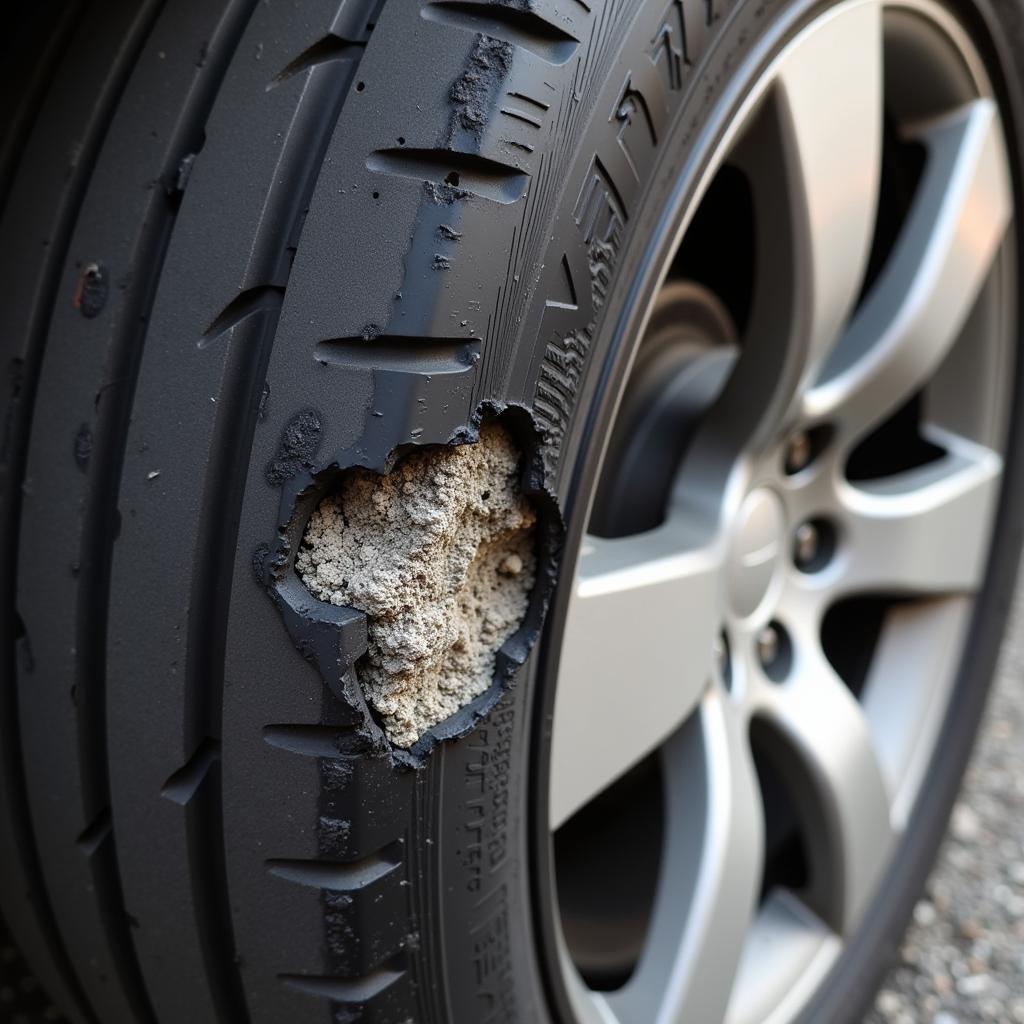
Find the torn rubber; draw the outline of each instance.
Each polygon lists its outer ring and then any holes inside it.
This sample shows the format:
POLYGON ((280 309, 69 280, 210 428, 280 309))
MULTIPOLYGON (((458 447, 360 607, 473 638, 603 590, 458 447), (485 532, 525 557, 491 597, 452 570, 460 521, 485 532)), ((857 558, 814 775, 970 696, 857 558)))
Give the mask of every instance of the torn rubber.
POLYGON ((299 650, 317 666, 331 691, 364 719, 366 737, 404 763, 416 765, 438 740, 465 735, 500 697, 537 638, 556 575, 563 528, 554 499, 544 487, 538 431, 524 408, 486 409, 443 444, 406 444, 396 447, 378 468, 332 465, 314 473, 299 491, 276 550, 257 552, 256 571, 266 583, 299 650))
POLYGON ((296 561, 296 571, 314 597, 335 606, 353 606, 367 615, 369 647, 358 672, 364 693, 381 720, 391 743, 408 749, 428 730, 470 703, 491 685, 498 648, 518 629, 526 613, 535 577, 534 535, 537 519, 530 502, 519 490, 520 453, 508 430, 494 422, 485 424, 475 444, 433 448, 407 454, 386 476, 358 469, 346 474, 338 491, 326 497, 310 517, 296 561))

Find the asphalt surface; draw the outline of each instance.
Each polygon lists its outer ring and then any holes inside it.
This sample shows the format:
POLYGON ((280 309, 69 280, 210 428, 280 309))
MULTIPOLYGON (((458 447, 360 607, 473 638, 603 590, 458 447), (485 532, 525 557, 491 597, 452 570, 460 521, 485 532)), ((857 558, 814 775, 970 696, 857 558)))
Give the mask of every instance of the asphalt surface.
POLYGON ((889 974, 864 1024, 966 1024, 973 1021, 1024 1024, 1024 587, 1019 594, 981 736, 938 863, 915 910, 913 924, 904 941, 899 962, 889 974))

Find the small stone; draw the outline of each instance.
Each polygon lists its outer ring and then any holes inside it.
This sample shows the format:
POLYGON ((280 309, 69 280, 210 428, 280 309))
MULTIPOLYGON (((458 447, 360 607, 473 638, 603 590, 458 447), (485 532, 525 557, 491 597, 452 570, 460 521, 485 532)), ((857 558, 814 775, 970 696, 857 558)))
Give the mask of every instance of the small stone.
POLYGON ((969 872, 975 865, 975 854, 972 848, 960 845, 952 845, 948 850, 946 856, 952 866, 956 868, 958 872, 962 873, 969 872))
POLYGON ((907 943, 901 948, 900 955, 903 962, 908 965, 915 965, 919 963, 921 959, 921 953, 917 946, 907 943))
POLYGON ((991 1020, 1004 1020, 1003 1005, 1002 999, 994 998, 987 998, 980 1001, 979 1008, 983 1016, 991 1020))
POLYGON ((981 831, 980 819, 972 808, 963 803, 957 803, 954 809, 951 822, 953 836, 963 842, 969 842, 976 841, 981 831))
POLYGON ((517 554, 513 553, 505 557, 499 565, 499 572, 507 576, 518 576, 523 570, 524 566, 522 558, 517 554))
POLYGON ((922 927, 928 927, 934 924, 937 917, 937 913, 934 905, 930 902, 926 900, 920 900, 916 905, 914 909, 913 915, 915 923, 922 927))
POLYGON ((106 303, 109 290, 108 274, 101 263, 89 263, 84 268, 79 278, 74 295, 74 304, 84 317, 91 319, 99 315, 106 303))
POLYGON ((959 994, 969 997, 974 997, 979 996, 987 992, 991 985, 991 976, 986 974, 971 974, 960 979, 957 983, 956 987, 959 994))
POLYGON ((1003 905, 1007 904, 1015 895, 1009 887, 1003 884, 996 884, 992 890, 992 897, 996 903, 1003 905))
POLYGON ((899 1012, 902 1006, 902 1000, 898 994, 888 989, 883 989, 878 995, 876 999, 876 1006, 879 1011, 886 1016, 890 1017, 899 1012))

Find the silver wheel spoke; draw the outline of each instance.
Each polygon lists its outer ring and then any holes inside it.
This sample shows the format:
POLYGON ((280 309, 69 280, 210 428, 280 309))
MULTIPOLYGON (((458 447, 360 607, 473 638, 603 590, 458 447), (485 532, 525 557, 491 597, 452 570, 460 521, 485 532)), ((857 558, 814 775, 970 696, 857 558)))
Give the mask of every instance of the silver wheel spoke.
POLYGON ((784 772, 788 748, 799 757, 800 769, 793 770, 792 789, 814 825, 808 828, 806 837, 812 861, 813 888, 808 897, 809 904, 838 932, 844 935, 856 923, 885 865, 894 838, 890 817, 891 802, 873 739, 862 708, 826 660, 816 639, 809 634, 802 643, 798 641, 793 673, 782 685, 768 687, 762 716, 787 742, 779 747, 784 772))
POLYGON ((860 435, 881 421, 920 389, 938 366, 958 336, 987 275, 1011 217, 1012 198, 998 112, 992 100, 978 100, 921 132, 929 157, 925 174, 901 237, 885 271, 825 367, 822 381, 807 393, 803 411, 810 420, 836 419, 849 435, 860 435))
POLYGON ((892 820, 898 829, 905 828, 914 800, 927 775, 929 757, 948 706, 969 619, 970 601, 963 597, 902 603, 890 609, 876 647, 872 666, 859 697, 874 736, 893 801, 892 820))
POLYGON ((914 594, 970 593, 981 584, 988 546, 989 530, 999 492, 1002 458, 989 449, 958 438, 949 440, 949 453, 936 462, 867 485, 839 484, 840 523, 846 537, 842 572, 835 590, 848 593, 863 592, 914 594))
POLYGON ((665 845, 676 874, 661 878, 655 916, 640 966, 624 990, 609 1000, 620 1020, 675 1024, 723 1019, 758 900, 764 857, 763 807, 743 716, 717 692, 710 692, 702 704, 691 735, 681 734, 666 751, 666 771, 673 774, 667 792, 669 833, 665 845))
POLYGON ((780 69, 778 85, 786 113, 784 132, 796 225, 805 233, 797 249, 797 281, 805 281, 808 292, 802 329, 806 339, 804 378, 815 372, 834 343, 860 292, 871 245, 881 177, 883 92, 881 7, 862 4, 826 21, 803 46, 793 52, 780 69))
POLYGON ((713 644, 719 620, 720 553, 714 545, 684 547, 685 536, 672 520, 658 530, 617 540, 587 537, 567 614, 553 718, 550 814, 553 829, 666 739, 692 713, 712 674, 713 644))
POLYGON ((810 992, 840 953, 843 942, 811 909, 789 890, 775 886, 765 895, 747 941, 725 1024, 763 1024, 767 1019, 776 1024, 794 1018, 810 992))
POLYGON ((829 354, 859 294, 870 250, 881 176, 882 109, 882 29, 880 8, 863 4, 826 19, 778 67, 768 105, 739 146, 734 159, 747 171, 762 220, 759 227, 757 260, 762 269, 751 319, 759 328, 747 341, 711 432, 735 438, 740 446, 756 448, 798 413, 801 395, 829 354))

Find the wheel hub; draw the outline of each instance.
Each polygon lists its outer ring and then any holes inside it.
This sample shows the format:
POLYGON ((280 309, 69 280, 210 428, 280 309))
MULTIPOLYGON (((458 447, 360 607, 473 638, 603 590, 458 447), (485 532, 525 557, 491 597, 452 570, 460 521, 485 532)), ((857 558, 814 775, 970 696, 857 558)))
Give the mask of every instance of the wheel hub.
POLYGON ((786 518, 782 501, 774 491, 766 487, 758 487, 749 493, 742 503, 732 526, 732 542, 726 569, 728 596, 733 614, 742 620, 754 617, 763 610, 780 579, 782 565, 785 554, 786 518))

